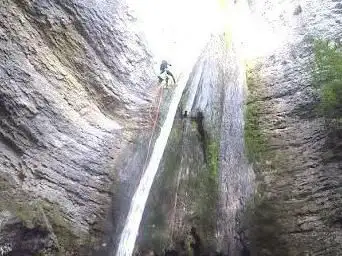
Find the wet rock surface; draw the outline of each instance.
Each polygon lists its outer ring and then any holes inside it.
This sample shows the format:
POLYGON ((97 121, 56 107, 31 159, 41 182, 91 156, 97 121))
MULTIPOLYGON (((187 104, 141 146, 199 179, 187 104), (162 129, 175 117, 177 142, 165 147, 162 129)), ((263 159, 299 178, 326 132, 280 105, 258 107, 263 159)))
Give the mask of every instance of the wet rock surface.
POLYGON ((0 250, 1 255, 23 255, 28 256, 37 254, 44 251, 44 255, 53 255, 57 253, 58 249, 57 245, 56 238, 50 231, 48 226, 43 223, 44 219, 39 223, 24 223, 15 215, 8 211, 1 211, 1 238, 2 244, 0 250))
MULTIPOLYGON (((260 181, 259 191, 263 197, 257 217, 252 220, 254 229, 251 236, 255 238, 254 248, 256 255, 341 255, 342 233, 339 222, 341 203, 340 191, 341 185, 341 158, 337 158, 328 160, 324 157, 331 149, 327 142, 331 140, 324 119, 317 114, 318 94, 312 87, 313 39, 328 39, 339 42, 341 35, 340 26, 336 26, 340 19, 335 1, 301 1, 301 13, 290 0, 282 3, 262 1, 255 4, 276 29, 286 28, 290 34, 289 39, 269 57, 261 60, 252 70, 251 75, 255 80, 250 91, 250 103, 260 108, 258 119, 261 133, 265 135, 267 142, 267 150, 261 162, 257 163, 256 167, 260 181), (297 15, 292 15, 293 10, 284 7, 292 6, 297 15)), ((337 136, 334 140, 341 140, 337 136)))
POLYGON ((243 69, 239 65, 233 51, 229 51, 225 41, 220 37, 213 37, 194 68, 183 96, 182 102, 169 139, 168 144, 149 197, 141 227, 137 250, 152 249, 159 253, 163 253, 168 250, 169 255, 210 255, 219 253, 237 255, 243 251, 243 244, 237 239, 239 228, 239 213, 243 208, 247 198, 252 193, 253 183, 253 172, 248 167, 243 155, 243 131, 242 126, 244 91, 243 69), (197 232, 195 238, 193 230, 197 232))
POLYGON ((148 118, 152 95, 148 90, 153 84, 151 57, 135 24, 135 19, 124 1, 48 1, 4 0, 0 5, 0 184, 0 221, 1 225, 0 248, 4 247, 11 240, 11 251, 17 255, 30 255, 41 252, 53 255, 57 250, 65 255, 87 255, 92 247, 99 243, 104 231, 112 220, 108 215, 111 207, 118 208, 127 203, 140 175, 141 163, 145 158, 145 148, 142 144, 147 141, 151 124, 148 118), (124 200, 112 202, 113 193, 123 190, 124 200), (35 221, 44 217, 44 225, 35 221), (133 153, 140 154, 137 158, 131 158, 133 153))
MULTIPOLYGON (((123 1, 115 0, 111 1, 3 0, 0 8, 0 255, 57 255, 107 255, 113 252, 127 214, 130 200, 139 181, 145 163, 152 125, 155 117, 158 91, 153 84, 151 55, 146 49, 131 11, 123 1)), ((258 125, 267 142, 267 149, 260 161, 254 164, 259 184, 259 190, 255 200, 256 209, 244 211, 248 197, 253 189, 253 174, 244 157, 242 108, 244 96, 243 70, 233 49, 227 51, 222 40, 214 40, 195 67, 186 91, 146 209, 139 239, 139 248, 152 248, 167 255, 212 255, 220 252, 231 255, 342 255, 341 208, 341 132, 327 129, 325 120, 316 113, 315 108, 319 100, 316 92, 311 86, 312 44, 315 37, 341 42, 341 1, 301 1, 300 5, 290 1, 249 1, 253 10, 262 14, 275 30, 284 29, 289 36, 286 42, 269 56, 261 60, 251 71, 255 86, 250 92, 248 105, 258 106, 258 125), (240 224, 247 218, 247 226, 240 224)), ((161 121, 164 117, 168 105, 162 105, 161 121)), ((165 102, 169 101, 172 89, 163 96, 165 102)))

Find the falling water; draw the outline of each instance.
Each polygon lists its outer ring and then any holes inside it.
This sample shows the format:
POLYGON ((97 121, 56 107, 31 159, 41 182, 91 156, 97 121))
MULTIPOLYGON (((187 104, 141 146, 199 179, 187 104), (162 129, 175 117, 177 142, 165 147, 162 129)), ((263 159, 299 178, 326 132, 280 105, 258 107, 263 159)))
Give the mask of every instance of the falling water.
MULTIPOLYGON (((156 140, 154 148, 148 165, 143 175, 132 199, 130 208, 123 231, 121 235, 120 240, 116 254, 118 256, 131 256, 134 249, 135 243, 143 213, 148 196, 161 159, 172 127, 177 108, 187 81, 188 76, 185 76, 180 79, 176 88, 164 123, 161 129, 159 136, 156 140)), ((189 72, 184 74, 189 74, 189 72)))

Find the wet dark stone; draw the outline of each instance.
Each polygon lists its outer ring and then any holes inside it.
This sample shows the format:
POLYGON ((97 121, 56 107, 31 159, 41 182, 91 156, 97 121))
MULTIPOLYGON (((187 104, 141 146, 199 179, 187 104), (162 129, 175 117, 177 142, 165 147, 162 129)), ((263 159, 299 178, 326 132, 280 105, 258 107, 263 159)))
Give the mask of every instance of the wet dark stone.
POLYGON ((166 250, 164 255, 167 256, 177 256, 180 254, 175 250, 166 250))
POLYGON ((191 247, 193 251, 194 256, 200 256, 201 254, 202 244, 201 239, 197 233, 196 229, 197 228, 193 227, 191 229, 191 234, 194 240, 194 242, 190 244, 191 247))

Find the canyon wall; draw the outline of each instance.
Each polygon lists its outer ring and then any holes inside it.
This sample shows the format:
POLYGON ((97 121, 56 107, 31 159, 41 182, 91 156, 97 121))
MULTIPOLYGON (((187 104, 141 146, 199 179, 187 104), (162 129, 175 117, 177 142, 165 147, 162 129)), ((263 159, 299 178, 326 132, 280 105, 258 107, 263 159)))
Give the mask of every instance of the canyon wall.
POLYGON ((3 0, 0 5, 0 77, 1 81, 0 92, 0 224, 0 247, 17 255, 33 255, 42 251, 46 255, 54 255, 58 252, 64 255, 88 255, 92 248, 98 247, 107 228, 109 233, 114 224, 108 214, 117 211, 118 222, 126 212, 120 208, 123 203, 128 204, 132 193, 140 177, 141 167, 146 155, 145 150, 151 125, 149 110, 153 104, 153 90, 156 80, 153 76, 151 56, 135 24, 135 19, 124 1, 14 1, 3 0))
POLYGON ((282 31, 286 33, 286 38, 277 49, 264 58, 260 58, 249 70, 248 77, 249 96, 246 111, 246 129, 245 138, 248 145, 250 159, 253 161, 258 180, 259 188, 255 199, 257 207, 249 212, 252 216, 248 225, 251 230, 252 250, 257 255, 341 255, 342 234, 340 217, 341 201, 341 164, 339 140, 340 140, 340 131, 330 132, 326 120, 317 110, 320 100, 319 93, 313 86, 314 56, 314 41, 324 39, 340 42, 341 36, 341 1, 256 1, 250 5, 253 10, 260 14, 275 31, 282 31))

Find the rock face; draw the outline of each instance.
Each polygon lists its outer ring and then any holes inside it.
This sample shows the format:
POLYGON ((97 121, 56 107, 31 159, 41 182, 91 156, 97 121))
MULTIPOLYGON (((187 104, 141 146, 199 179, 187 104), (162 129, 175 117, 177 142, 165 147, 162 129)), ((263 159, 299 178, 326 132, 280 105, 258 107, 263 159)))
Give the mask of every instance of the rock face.
MULTIPOLYGON (((87 255, 103 235, 106 217, 112 204, 113 191, 120 186, 127 196, 120 201, 128 200, 137 181, 145 155, 143 143, 147 140, 143 128, 151 129, 147 111, 151 104, 151 94, 147 91, 153 84, 151 57, 134 23, 135 19, 123 1, 55 1, 3 0, 0 6, 0 82, 0 247, 19 255, 32 255, 43 251, 47 255, 59 252, 65 255, 87 255), (135 139, 140 133, 140 141, 135 139)), ((113 209, 121 208, 116 200, 113 209)))
MULTIPOLYGON (((262 13, 274 28, 278 30, 285 29, 289 32, 288 40, 270 56, 261 60, 250 72, 250 85, 249 108, 254 110, 254 121, 246 120, 254 123, 254 132, 262 137, 265 148, 255 166, 258 173, 259 183, 259 196, 256 200, 258 205, 250 224, 252 228, 253 251, 258 255, 342 255, 342 236, 340 212, 342 203, 340 193, 341 181, 341 159, 324 157, 331 149, 330 136, 322 117, 318 116, 315 107, 317 103, 317 92, 312 88, 313 38, 322 38, 339 41, 341 37, 340 22, 340 1, 301 1, 300 12, 298 7, 290 1, 258 1, 251 7, 256 11, 262 13)), ((341 139, 334 137, 335 143, 341 139)))
POLYGON ((230 255, 237 255, 243 251, 243 245, 239 239, 239 216, 249 196, 253 190, 253 172, 248 166, 244 157, 243 126, 244 78, 244 69, 239 64, 235 51, 228 47, 223 38, 213 37, 195 66, 182 99, 183 103, 180 107, 178 117, 175 121, 161 165, 151 191, 141 227, 139 242, 139 249, 151 248, 160 253, 166 249, 175 250, 182 255, 213 253, 217 251, 230 255))
MULTIPOLYGON (((245 139, 251 161, 257 174, 258 192, 250 204, 246 200, 253 191, 253 173, 244 156, 243 131, 244 73, 234 47, 227 48, 225 40, 214 38, 194 68, 159 171, 151 192, 141 228, 138 248, 152 248, 157 251, 170 247, 187 254, 191 252, 197 255, 218 250, 229 255, 342 255, 341 206, 341 132, 330 133, 323 117, 318 116, 315 109, 318 99, 317 93, 311 86, 314 38, 324 38, 340 42, 341 2, 337 1, 302 0, 300 5, 291 0, 266 1, 248 1, 253 11, 261 14, 275 30, 285 30, 289 37, 270 55, 260 60, 249 72, 249 93, 245 119, 245 139)), ((68 0, 2 0, 0 8, 0 255, 107 255, 113 252, 128 210, 130 199, 139 180, 146 158, 154 112, 155 92, 151 57, 140 35, 131 11, 123 0, 68 0)), ((167 107, 163 106, 161 116, 165 115, 167 107)))

